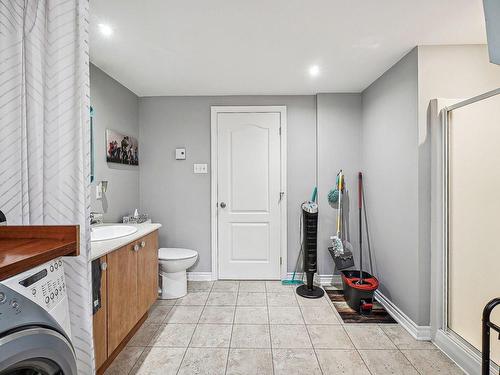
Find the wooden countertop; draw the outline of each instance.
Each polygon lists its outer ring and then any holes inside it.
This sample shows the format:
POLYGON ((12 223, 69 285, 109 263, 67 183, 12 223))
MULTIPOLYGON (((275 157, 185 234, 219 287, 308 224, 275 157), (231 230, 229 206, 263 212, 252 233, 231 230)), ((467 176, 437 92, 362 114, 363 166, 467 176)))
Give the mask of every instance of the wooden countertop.
POLYGON ((60 256, 79 256, 79 225, 69 225, 67 226, 0 226, 0 281, 30 269, 60 256))

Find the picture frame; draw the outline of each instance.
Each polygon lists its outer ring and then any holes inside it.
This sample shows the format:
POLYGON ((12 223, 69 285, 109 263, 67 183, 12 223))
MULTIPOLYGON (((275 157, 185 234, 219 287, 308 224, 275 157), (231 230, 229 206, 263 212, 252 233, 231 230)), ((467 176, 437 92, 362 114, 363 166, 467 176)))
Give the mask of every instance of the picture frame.
POLYGON ((139 165, 139 158, 138 141, 136 138, 111 129, 106 129, 106 160, 110 163, 116 163, 137 166, 139 165))

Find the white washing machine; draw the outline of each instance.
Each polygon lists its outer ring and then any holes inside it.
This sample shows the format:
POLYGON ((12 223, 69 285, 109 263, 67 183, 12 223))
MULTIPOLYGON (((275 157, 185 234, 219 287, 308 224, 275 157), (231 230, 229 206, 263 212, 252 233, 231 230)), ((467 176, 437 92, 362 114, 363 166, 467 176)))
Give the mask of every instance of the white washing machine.
POLYGON ((71 341, 71 335, 68 302, 62 258, 58 258, 0 282, 0 375, 8 374, 77 375, 75 354, 71 341))

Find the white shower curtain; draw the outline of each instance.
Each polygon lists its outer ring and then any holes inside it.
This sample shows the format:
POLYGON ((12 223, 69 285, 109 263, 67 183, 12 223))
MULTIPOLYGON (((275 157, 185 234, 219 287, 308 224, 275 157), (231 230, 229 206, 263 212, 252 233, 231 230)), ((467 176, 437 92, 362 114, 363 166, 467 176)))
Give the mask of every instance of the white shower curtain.
POLYGON ((88 0, 0 0, 0 208, 6 215, 9 224, 79 224, 81 232, 81 255, 76 258, 66 258, 65 265, 70 305, 70 316, 72 327, 72 339, 77 355, 79 374, 90 374, 94 373, 89 253, 89 227, 88 218, 90 197, 89 174, 89 101, 88 0))

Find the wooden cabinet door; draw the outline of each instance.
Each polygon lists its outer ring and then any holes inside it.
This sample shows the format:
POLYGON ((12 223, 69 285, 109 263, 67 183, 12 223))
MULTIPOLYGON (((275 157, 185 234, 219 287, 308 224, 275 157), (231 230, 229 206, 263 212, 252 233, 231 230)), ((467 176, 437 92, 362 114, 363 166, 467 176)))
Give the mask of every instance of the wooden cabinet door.
POLYGON ((140 248, 138 252, 138 258, 137 262, 138 266, 137 270, 138 292, 138 297, 137 301, 139 318, 147 312, 151 306, 156 300, 158 296, 158 231, 154 231, 138 241, 140 248))
POLYGON ((108 355, 110 355, 127 335, 138 321, 137 294, 137 252, 134 251, 134 242, 106 255, 108 264, 107 273, 108 297, 108 355))
POLYGON ((100 368, 107 358, 107 286, 106 255, 100 258, 102 272, 101 279, 101 307, 93 316, 93 326, 94 348, 95 353, 96 369, 100 368))

